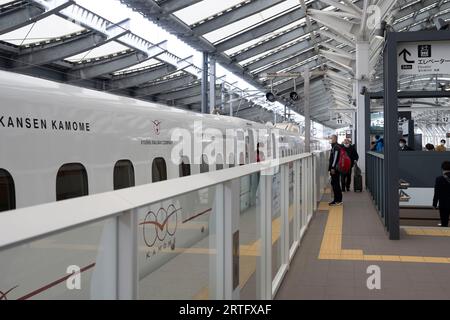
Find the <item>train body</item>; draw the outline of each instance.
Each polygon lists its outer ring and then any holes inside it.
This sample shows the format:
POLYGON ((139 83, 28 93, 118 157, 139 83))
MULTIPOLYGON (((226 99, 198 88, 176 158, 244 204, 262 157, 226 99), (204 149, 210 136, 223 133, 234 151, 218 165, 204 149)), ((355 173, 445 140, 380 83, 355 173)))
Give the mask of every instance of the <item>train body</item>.
MULTIPOLYGON (((287 156, 304 152, 304 139, 296 132, 282 131, 242 119, 213 115, 204 115, 156 104, 6 72, 0 72, 0 214, 6 211, 162 181, 256 162, 265 158, 287 156)), ((67 232, 33 244, 8 250, 0 255, 0 292, 9 292, 8 298, 75 298, 111 298, 106 293, 112 284, 106 283, 107 275, 104 271, 114 255, 106 247, 114 237, 115 221, 106 221, 67 232), (62 284, 39 291, 48 282, 53 283, 71 265, 90 268, 83 280, 84 290, 71 292, 62 284), (38 262, 36 272, 31 276, 25 273, 26 261, 38 262), (43 256, 51 256, 43 261, 39 258, 43 256)), ((214 192, 204 190, 145 208, 139 215, 139 271, 141 280, 154 273, 180 254, 179 248, 190 248, 210 237, 211 217, 214 210, 214 192)), ((241 181, 241 212, 254 205, 257 179, 248 178, 241 181)))

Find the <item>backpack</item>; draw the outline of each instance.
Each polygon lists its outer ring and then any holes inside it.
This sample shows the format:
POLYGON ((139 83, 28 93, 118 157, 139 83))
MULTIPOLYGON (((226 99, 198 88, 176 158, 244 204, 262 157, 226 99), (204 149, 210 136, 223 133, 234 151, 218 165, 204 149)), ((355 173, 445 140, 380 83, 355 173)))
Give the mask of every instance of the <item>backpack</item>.
POLYGON ((337 167, 338 167, 338 171, 345 174, 349 173, 351 169, 351 160, 346 151, 345 148, 341 147, 339 153, 339 159, 337 167))

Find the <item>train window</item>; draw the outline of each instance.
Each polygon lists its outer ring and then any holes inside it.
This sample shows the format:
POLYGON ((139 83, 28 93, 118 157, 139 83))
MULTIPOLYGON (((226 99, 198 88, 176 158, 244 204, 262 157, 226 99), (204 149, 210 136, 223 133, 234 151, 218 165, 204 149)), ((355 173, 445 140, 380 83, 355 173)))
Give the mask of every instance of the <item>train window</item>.
POLYGON ((239 166, 243 166, 245 164, 245 160, 244 155, 243 153, 240 153, 239 162, 239 166))
POLYGON ((183 157, 181 164, 179 166, 179 176, 181 177, 190 176, 191 174, 191 167, 189 163, 189 161, 187 157, 183 157))
POLYGON ((250 149, 250 136, 251 131, 249 130, 248 134, 245 138, 245 164, 249 164, 250 162, 250 153, 249 155, 250 149))
POLYGON ((216 158, 216 171, 221 170, 224 168, 223 159, 222 155, 220 154, 218 154, 216 158))
POLYGON ((229 166, 227 167, 232 168, 236 167, 235 166, 235 163, 234 154, 231 153, 229 156, 229 166))
POLYGON ((167 168, 166 163, 164 159, 160 157, 161 158, 155 158, 152 165, 152 182, 154 183, 167 180, 167 168))
POLYGON ((15 197, 15 188, 14 181, 11 175, 6 170, 0 169, 0 212, 8 211, 9 210, 13 210, 16 208, 15 197))
POLYGON ((136 186, 135 185, 135 177, 134 168, 132 162, 128 160, 120 160, 115 164, 114 171, 114 190, 118 190, 136 186))
POLYGON ((63 165, 59 170, 57 174, 56 185, 56 200, 59 201, 85 196, 89 195, 88 184, 88 178, 87 173, 85 168, 82 164, 76 163, 72 163, 63 165))
POLYGON ((200 168, 200 173, 205 173, 209 172, 209 168, 208 159, 206 155, 202 155, 201 163, 200 168))

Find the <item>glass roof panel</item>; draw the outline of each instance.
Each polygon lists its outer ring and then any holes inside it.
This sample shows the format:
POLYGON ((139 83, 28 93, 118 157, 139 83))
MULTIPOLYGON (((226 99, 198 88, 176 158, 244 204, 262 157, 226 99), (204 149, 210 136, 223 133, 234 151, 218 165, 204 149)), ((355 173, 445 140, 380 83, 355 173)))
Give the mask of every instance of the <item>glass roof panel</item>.
POLYGON ((193 24, 227 9, 245 1, 241 0, 223 0, 219 1, 215 0, 204 0, 200 2, 186 8, 173 14, 189 25, 193 24))
POLYGON ((116 42, 112 41, 112 42, 107 43, 89 51, 67 58, 66 60, 72 62, 78 62, 90 59, 93 59, 109 55, 127 50, 129 48, 120 44, 116 42))
POLYGON ((279 29, 273 32, 252 40, 241 45, 231 49, 225 52, 226 54, 231 55, 232 55, 242 50, 250 47, 262 41, 269 39, 274 36, 293 28, 299 25, 301 25, 305 23, 305 19, 301 19, 285 26, 285 27, 279 29))
POLYGON ((147 68, 161 63, 161 62, 155 59, 150 59, 141 63, 125 69, 120 70, 114 73, 115 74, 121 74, 126 72, 133 71, 140 69, 147 68))
POLYGON ((78 25, 68 21, 63 18, 53 15, 26 26, 0 36, 0 40, 16 45, 18 45, 34 43, 51 39, 82 31, 85 29, 78 25))
POLYGON ((274 6, 259 13, 251 16, 247 18, 228 25, 222 28, 213 31, 203 36, 208 40, 213 43, 217 42, 232 35, 240 33, 245 30, 270 19, 278 15, 299 5, 298 0, 287 0, 274 6))

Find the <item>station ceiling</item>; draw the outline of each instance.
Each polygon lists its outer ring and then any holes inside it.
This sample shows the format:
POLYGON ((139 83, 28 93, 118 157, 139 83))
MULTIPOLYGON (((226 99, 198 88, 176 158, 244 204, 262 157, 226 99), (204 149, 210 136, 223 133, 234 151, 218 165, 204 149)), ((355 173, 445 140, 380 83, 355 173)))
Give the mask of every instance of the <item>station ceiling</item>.
MULTIPOLYGON (((371 89, 380 89, 382 78, 381 52, 384 40, 374 37, 375 29, 369 27, 370 18, 367 8, 379 10, 381 20, 385 20, 397 31, 434 29, 434 19, 440 17, 446 20, 450 17, 450 0, 397 1, 393 0, 343 0, 339 2, 332 0, 158 0, 120 0, 120 2, 168 31, 197 50, 213 54, 222 66, 261 90, 260 94, 245 93, 223 81, 216 86, 218 102, 226 113, 231 105, 240 117, 260 122, 273 121, 273 111, 266 107, 264 92, 272 90, 279 97, 279 101, 303 115, 303 78, 299 75, 308 68, 312 72, 311 93, 312 119, 333 129, 351 123, 349 109, 353 108, 353 80, 355 68, 355 42, 361 37, 370 40, 371 89), (288 96, 295 88, 300 95, 300 101, 294 104, 288 96), (290 77, 273 77, 274 74, 290 74, 290 77), (338 124, 337 119, 342 117, 344 124, 338 124)), ((0 68, 137 98, 164 103, 168 105, 199 111, 201 98, 200 83, 201 69, 180 53, 168 51, 166 42, 153 43, 131 32, 128 27, 129 21, 126 16, 119 22, 112 22, 102 17, 100 12, 92 12, 71 0, 26 0, 8 1, 0 0, 0 68), (41 34, 43 29, 52 31, 41 34)), ((426 89, 446 77, 419 79, 415 77, 401 79, 401 88, 426 89)))

